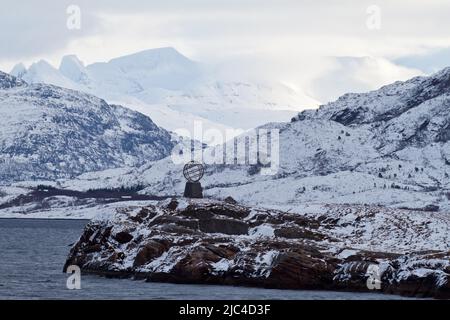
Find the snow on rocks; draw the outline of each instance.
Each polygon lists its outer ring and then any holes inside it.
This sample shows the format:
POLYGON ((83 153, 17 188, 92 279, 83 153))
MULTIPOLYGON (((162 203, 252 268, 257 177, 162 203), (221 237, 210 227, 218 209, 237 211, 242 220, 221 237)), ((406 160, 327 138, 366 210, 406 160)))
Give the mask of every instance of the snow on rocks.
POLYGON ((1 184, 31 180, 57 180, 61 178, 70 179, 87 172, 98 171, 129 166, 140 166, 148 162, 161 159, 169 155, 174 145, 171 134, 155 125, 150 118, 120 106, 107 104, 104 100, 91 95, 46 84, 28 84, 12 76, 0 72, 0 116, 2 123, 0 130, 0 176, 1 184))
MULTIPOLYGON (((365 232, 382 242, 393 243, 405 237, 405 233, 383 230, 383 210, 388 210, 385 214, 391 216, 390 223, 405 223, 403 214, 394 214, 386 208, 368 207, 363 211, 361 207, 331 206, 324 209, 329 215, 318 212, 311 214, 302 214, 271 209, 255 208, 214 200, 189 200, 176 198, 155 204, 117 208, 108 214, 98 216, 87 225, 79 241, 73 246, 65 266, 76 264, 85 272, 114 276, 144 278, 150 281, 213 284, 246 285, 274 288, 371 291, 367 283, 371 278, 373 269, 379 273, 381 292, 412 296, 449 297, 449 241, 443 234, 437 238, 430 237, 428 232, 435 230, 433 215, 428 218, 429 223, 412 219, 407 226, 409 234, 417 233, 417 237, 399 245, 396 252, 383 251, 383 245, 364 245, 359 239, 370 239, 365 232), (424 243, 427 234, 430 242, 424 243)), ((449 234, 450 225, 445 223, 439 232, 449 234)))

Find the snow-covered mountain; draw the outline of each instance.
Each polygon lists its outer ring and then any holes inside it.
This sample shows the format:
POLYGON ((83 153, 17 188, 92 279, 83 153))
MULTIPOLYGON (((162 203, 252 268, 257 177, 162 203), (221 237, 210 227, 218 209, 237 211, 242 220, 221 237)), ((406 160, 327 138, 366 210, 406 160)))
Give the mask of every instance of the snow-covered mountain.
MULTIPOLYGON (((116 105, 109 105, 104 100, 88 94, 46 84, 29 84, 10 75, 0 72, 0 178, 1 184, 13 181, 71 178, 86 172, 129 166, 136 166, 166 157, 171 152, 173 145, 169 132, 155 125, 149 117, 116 105)), ((49 69, 45 63, 41 63, 29 71, 39 68, 49 69)))
MULTIPOLYGON (((206 195, 221 198, 231 196, 239 201, 255 204, 294 207, 317 203, 344 203, 377 204, 426 210, 439 210, 450 211, 450 67, 430 77, 417 77, 405 82, 397 82, 375 91, 359 94, 346 94, 334 102, 322 106, 317 110, 303 111, 289 123, 268 124, 263 127, 280 129, 280 166, 276 175, 267 176, 259 175, 260 165, 208 165, 206 174, 203 180, 206 195)), ((137 181, 149 185, 145 192, 152 194, 182 194, 184 185, 181 167, 175 165, 169 157, 121 177, 131 185, 137 181)), ((86 178, 82 176, 66 184, 70 187, 84 189, 88 184, 86 178)), ((101 173, 97 175, 104 185, 117 185, 117 177, 101 173)), ((245 135, 239 140, 244 141, 245 135)))
POLYGON ((122 57, 103 63, 96 63, 86 66, 75 56, 64 56, 58 69, 43 61, 35 63, 27 69, 21 63, 12 69, 12 74, 30 83, 47 83, 90 93, 105 99, 109 102, 122 104, 149 116, 159 125, 170 130, 182 128, 191 129, 194 120, 202 120, 204 128, 227 129, 225 128, 249 129, 271 121, 287 121, 297 113, 305 108, 318 106, 318 102, 304 93, 280 83, 264 81, 254 82, 241 80, 237 75, 235 79, 220 79, 212 68, 188 59, 173 48, 162 48, 149 50, 122 57))

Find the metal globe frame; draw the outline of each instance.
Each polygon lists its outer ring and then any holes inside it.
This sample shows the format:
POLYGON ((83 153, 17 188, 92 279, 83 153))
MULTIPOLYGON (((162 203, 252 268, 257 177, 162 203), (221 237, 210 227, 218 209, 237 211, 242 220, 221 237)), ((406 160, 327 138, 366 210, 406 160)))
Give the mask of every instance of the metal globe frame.
POLYGON ((194 183, 198 182, 203 178, 205 169, 203 165, 200 163, 193 161, 191 161, 184 166, 183 170, 183 174, 186 180, 192 183, 194 183), (194 178, 193 176, 192 172, 193 174, 194 172, 194 178))

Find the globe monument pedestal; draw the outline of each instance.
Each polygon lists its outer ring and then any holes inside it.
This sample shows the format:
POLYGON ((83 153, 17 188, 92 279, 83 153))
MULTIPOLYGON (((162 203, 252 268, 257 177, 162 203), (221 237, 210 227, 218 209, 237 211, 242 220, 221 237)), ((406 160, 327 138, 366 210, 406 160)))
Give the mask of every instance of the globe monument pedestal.
POLYGON ((185 187, 184 196, 184 197, 189 198, 203 198, 203 190, 200 182, 187 182, 185 187))
POLYGON ((200 180, 203 176, 204 172, 204 168, 202 164, 191 161, 185 165, 183 170, 183 174, 187 181, 185 187, 184 193, 184 197, 189 198, 203 198, 203 190, 201 185, 200 180))

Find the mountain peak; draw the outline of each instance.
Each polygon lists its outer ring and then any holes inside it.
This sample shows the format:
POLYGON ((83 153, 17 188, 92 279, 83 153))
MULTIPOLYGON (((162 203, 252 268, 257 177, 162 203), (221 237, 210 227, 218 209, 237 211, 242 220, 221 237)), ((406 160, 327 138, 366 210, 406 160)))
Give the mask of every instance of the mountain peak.
POLYGON ((84 67, 84 63, 79 59, 77 55, 65 55, 61 60, 60 68, 59 68, 61 71, 61 67, 69 63, 81 66, 82 67, 84 67))
POLYGON ((33 65, 39 67, 53 68, 54 70, 54 68, 50 63, 43 59, 40 60, 32 65, 33 67, 33 65))
MULTIPOLYGON (((125 57, 134 56, 144 56, 171 55, 183 57, 186 57, 174 48, 172 47, 161 47, 159 48, 153 48, 144 50, 117 58, 116 59, 125 58, 125 57)), ((115 59, 111 59, 114 60, 116 60, 115 59)))
POLYGON ((86 83, 87 79, 88 79, 87 72, 83 63, 76 55, 67 55, 62 58, 59 70, 61 74, 73 81, 78 83, 83 82, 81 83, 86 83))
POLYGON ((137 54, 144 53, 148 53, 152 54, 156 53, 175 54, 182 56, 182 54, 174 48, 169 46, 167 47, 163 47, 147 49, 136 53, 137 54))
POLYGON ((28 70, 28 73, 41 73, 39 72, 53 73, 57 71, 57 69, 53 67, 50 63, 45 60, 42 59, 37 62, 32 64, 28 70))
POLYGON ((22 76, 28 71, 23 63, 17 63, 12 69, 10 73, 11 75, 16 77, 18 78, 22 78, 22 76))
POLYGON ((109 63, 123 65, 123 64, 130 65, 137 65, 155 68, 162 65, 175 64, 193 64, 193 62, 188 58, 180 53, 175 49, 171 47, 165 47, 161 48, 150 49, 142 51, 110 60, 109 63))
POLYGON ((77 89, 77 84, 72 81, 63 75, 62 75, 60 71, 44 60, 41 60, 36 63, 32 64, 26 73, 26 74, 21 78, 29 83, 43 83, 50 84, 67 88, 72 89, 77 89))

